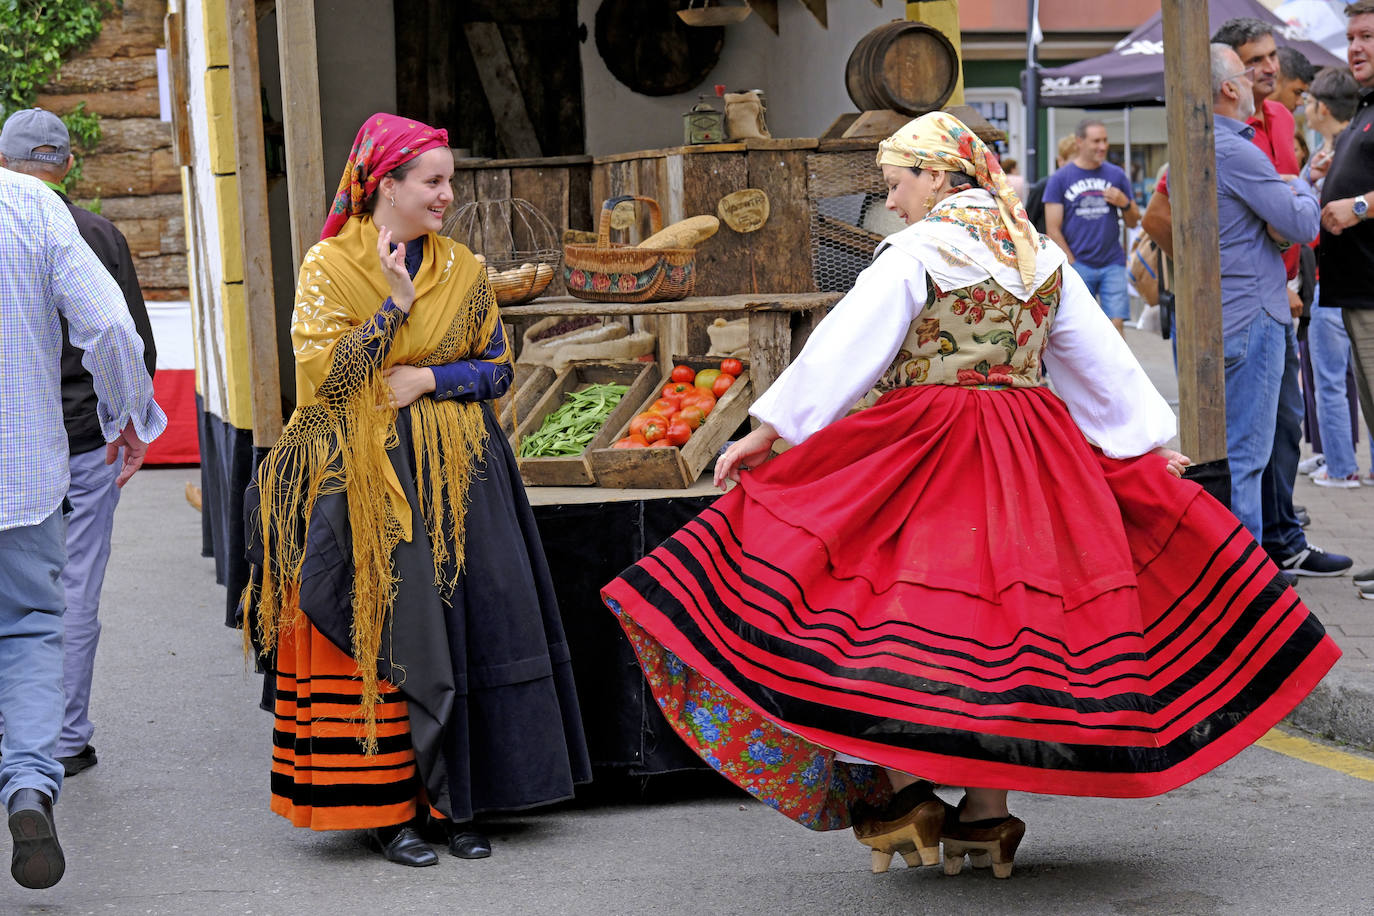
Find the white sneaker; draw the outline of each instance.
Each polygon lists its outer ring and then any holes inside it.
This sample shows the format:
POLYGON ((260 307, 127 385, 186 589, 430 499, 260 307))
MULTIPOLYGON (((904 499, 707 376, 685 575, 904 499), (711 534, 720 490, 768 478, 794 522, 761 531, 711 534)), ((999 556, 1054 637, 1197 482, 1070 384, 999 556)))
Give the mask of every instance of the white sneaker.
POLYGON ((1313 483, 1321 487, 1356 489, 1360 487, 1360 476, 1357 472, 1347 477, 1335 478, 1329 476, 1325 467, 1321 467, 1310 476, 1313 483))
POLYGON ((1374 487, 1374 471, 1360 476, 1359 480, 1362 485, 1374 487))
POLYGON ((1312 475, 1326 464, 1323 454, 1313 454, 1315 455, 1301 461, 1298 466, 1298 473, 1305 475, 1312 475))

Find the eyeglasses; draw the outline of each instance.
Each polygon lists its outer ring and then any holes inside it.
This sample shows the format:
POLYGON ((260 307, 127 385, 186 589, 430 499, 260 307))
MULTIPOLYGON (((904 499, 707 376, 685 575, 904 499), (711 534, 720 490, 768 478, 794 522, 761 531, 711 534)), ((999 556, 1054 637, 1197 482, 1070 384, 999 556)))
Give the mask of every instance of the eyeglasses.
POLYGON ((1240 77, 1244 77, 1253 82, 1255 70, 1255 66, 1251 66, 1237 73, 1227 76, 1222 82, 1229 82, 1240 77))

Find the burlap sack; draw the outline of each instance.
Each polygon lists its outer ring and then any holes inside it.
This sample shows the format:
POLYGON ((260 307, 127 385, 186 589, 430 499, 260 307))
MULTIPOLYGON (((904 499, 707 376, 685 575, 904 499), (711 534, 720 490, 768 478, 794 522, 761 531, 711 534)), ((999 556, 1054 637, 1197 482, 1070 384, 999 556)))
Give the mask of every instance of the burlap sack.
POLYGON ((743 93, 728 93, 724 94, 726 127, 727 136, 730 140, 771 138, 764 117, 765 108, 760 90, 751 90, 743 93))

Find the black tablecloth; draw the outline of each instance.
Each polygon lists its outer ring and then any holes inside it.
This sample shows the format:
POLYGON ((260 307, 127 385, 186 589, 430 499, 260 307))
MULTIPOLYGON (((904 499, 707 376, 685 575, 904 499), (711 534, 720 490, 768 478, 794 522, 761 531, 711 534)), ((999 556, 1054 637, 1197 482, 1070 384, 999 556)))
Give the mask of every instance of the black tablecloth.
POLYGON ((698 756, 683 744, 659 712, 630 645, 616 619, 600 600, 599 589, 709 505, 715 496, 700 496, 582 504, 553 504, 533 507, 555 586, 570 649, 586 736, 593 765, 625 768, 630 774, 647 775, 705 766, 698 756))

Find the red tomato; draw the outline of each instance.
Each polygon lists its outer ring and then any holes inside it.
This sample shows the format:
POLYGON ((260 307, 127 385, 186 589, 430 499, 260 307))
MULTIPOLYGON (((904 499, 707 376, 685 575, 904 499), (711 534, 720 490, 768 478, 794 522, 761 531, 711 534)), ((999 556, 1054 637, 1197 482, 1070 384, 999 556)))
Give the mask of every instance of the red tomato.
POLYGON ((661 438, 649 444, 651 448, 658 447, 677 447, 666 438, 661 438))
POLYGON ((735 377, 722 372, 717 378, 713 384, 712 389, 712 394, 717 398, 722 397, 735 381, 735 377))
POLYGON ((743 372, 743 366, 740 360, 732 358, 726 358, 720 364, 720 371, 724 374, 734 377, 738 377, 743 372))
POLYGON ((616 449, 629 448, 643 448, 647 447, 647 442, 641 436, 635 435, 631 435, 616 441, 611 447, 616 449))
POLYGON ((709 416, 715 405, 716 399, 708 390, 698 388, 694 391, 683 396, 683 407, 696 406, 700 407, 704 414, 709 416))
POLYGON ((661 430, 666 428, 665 418, 659 414, 646 412, 638 415, 631 420, 628 430, 630 436, 638 435, 645 439, 647 445, 648 438, 643 435, 644 427, 651 423, 657 424, 661 430))
POLYGON ((691 429, 695 429, 699 427, 706 417, 706 412, 699 404, 684 405, 675 419, 687 423, 691 429))
POLYGON ((692 427, 687 423, 679 419, 674 419, 669 425, 664 437, 664 441, 671 442, 673 445, 680 446, 686 443, 692 434, 692 427))
POLYGON ((681 364, 674 367, 670 376, 671 380, 675 382, 684 382, 689 384, 693 382, 696 373, 691 367, 681 364))
POLYGON ((681 398, 677 397, 670 398, 666 397, 661 397, 653 402, 646 410, 646 412, 660 415, 666 418, 675 415, 681 406, 681 398))
POLYGON ((657 419, 646 422, 639 433, 650 445, 663 438, 666 433, 668 426, 668 419, 663 417, 658 417, 657 419))
POLYGON ((661 389, 661 396, 668 398, 675 396, 679 397, 695 388, 691 383, 683 382, 669 382, 661 389))

